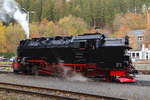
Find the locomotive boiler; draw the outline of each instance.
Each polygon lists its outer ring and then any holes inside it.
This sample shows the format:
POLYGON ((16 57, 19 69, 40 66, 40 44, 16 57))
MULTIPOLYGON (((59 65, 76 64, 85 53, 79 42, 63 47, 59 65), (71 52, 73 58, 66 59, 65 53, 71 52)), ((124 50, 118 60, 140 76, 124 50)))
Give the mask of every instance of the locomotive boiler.
POLYGON ((107 37, 103 34, 99 33, 87 33, 89 34, 85 34, 76 36, 65 36, 45 37, 28 39, 20 41, 20 43, 17 49, 17 57, 13 64, 13 69, 15 73, 37 74, 46 74, 50 75, 63 76, 65 69, 70 69, 68 70, 78 72, 87 77, 95 77, 108 81, 130 82, 135 82, 135 80, 133 76, 136 71, 132 64, 132 63, 129 56, 127 55, 127 51, 130 49, 129 44, 128 37, 120 38, 111 38, 107 37))

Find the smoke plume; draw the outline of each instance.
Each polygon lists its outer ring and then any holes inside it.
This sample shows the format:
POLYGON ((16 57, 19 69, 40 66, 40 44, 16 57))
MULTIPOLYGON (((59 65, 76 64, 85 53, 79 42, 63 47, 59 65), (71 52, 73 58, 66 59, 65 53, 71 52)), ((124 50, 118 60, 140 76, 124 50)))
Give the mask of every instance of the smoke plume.
POLYGON ((25 32, 26 37, 29 38, 29 25, 27 16, 28 16, 27 12, 23 9, 20 8, 18 4, 15 0, 0 0, 0 20, 2 20, 5 24, 9 24, 10 22, 14 20, 15 21, 19 23, 22 27, 25 32))

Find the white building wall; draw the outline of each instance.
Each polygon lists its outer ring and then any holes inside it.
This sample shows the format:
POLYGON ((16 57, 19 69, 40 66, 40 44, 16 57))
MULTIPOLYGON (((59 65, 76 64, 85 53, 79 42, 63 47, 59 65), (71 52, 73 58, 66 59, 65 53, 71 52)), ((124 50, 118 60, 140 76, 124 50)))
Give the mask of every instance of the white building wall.
POLYGON ((147 51, 148 55, 148 59, 150 59, 150 50, 147 51))
POLYGON ((132 61, 141 60, 150 60, 150 51, 147 47, 146 49, 144 45, 143 44, 141 50, 137 51, 130 51, 128 52, 132 60, 132 61))
POLYGON ((142 59, 142 52, 139 52, 139 59, 142 59))

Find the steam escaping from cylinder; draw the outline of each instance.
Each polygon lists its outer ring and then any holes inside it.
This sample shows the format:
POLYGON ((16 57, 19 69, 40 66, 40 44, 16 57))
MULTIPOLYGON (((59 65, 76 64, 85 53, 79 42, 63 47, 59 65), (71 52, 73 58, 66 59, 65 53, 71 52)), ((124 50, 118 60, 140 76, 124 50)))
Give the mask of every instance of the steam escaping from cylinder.
POLYGON ((5 24, 9 24, 10 22, 15 21, 19 23, 25 32, 26 38, 29 38, 29 25, 28 16, 27 12, 23 9, 20 8, 18 4, 15 0, 0 0, 0 20, 2 20, 5 24))
POLYGON ((65 78, 66 79, 70 81, 79 81, 83 82, 90 81, 89 79, 85 77, 80 73, 74 72, 76 71, 71 70, 71 68, 67 67, 65 67, 63 61, 62 60, 58 62, 58 67, 60 71, 59 70, 59 74, 65 78))
POLYGON ((79 81, 84 82, 91 81, 89 79, 78 73, 75 73, 72 77, 68 77, 67 80, 72 81, 79 81))

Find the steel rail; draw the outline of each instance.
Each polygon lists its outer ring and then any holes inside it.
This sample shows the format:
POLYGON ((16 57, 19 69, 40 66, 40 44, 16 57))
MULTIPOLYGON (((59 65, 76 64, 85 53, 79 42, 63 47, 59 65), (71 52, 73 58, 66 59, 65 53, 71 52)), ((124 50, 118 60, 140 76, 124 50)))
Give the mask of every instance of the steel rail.
POLYGON ((28 94, 33 95, 31 94, 35 95, 39 95, 45 97, 49 97, 58 99, 63 100, 79 100, 74 98, 69 97, 61 96, 56 95, 47 93, 43 93, 30 91, 22 90, 10 88, 4 87, 0 87, 0 90, 12 92, 19 93, 28 94))
POLYGON ((115 97, 114 99, 114 97, 110 97, 97 95, 84 93, 78 92, 69 91, 57 89, 47 88, 39 87, 31 86, 23 85, 8 83, 0 82, 0 90, 5 90, 9 91, 18 92, 29 94, 34 94, 44 96, 52 97, 61 99, 66 100, 79 100, 79 97, 85 98, 89 97, 87 98, 98 98, 95 100, 102 100, 100 99, 105 100, 126 100, 128 99, 123 99, 115 97), (34 90, 33 92, 33 89, 36 89, 44 91, 45 89, 45 91, 49 91, 49 93, 41 92, 38 91, 38 92, 34 90), (10 88, 10 86, 13 87, 18 87, 16 88, 10 88), (23 90, 24 88, 28 88, 28 91, 27 89, 23 90), (32 90, 32 91, 30 90, 31 88, 32 90), (67 95, 67 96, 65 95, 66 93, 67 95), (5 85, 7 86, 2 86, 5 85), (20 88, 22 89, 17 89, 20 88), (56 95, 55 93, 56 91, 56 95))

